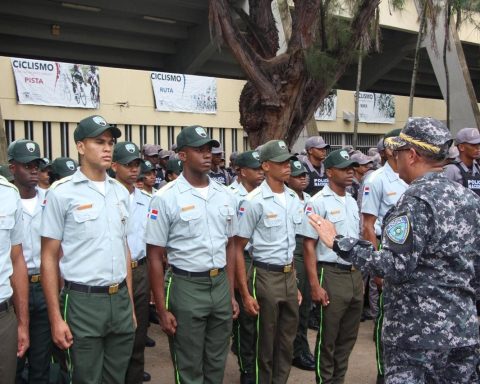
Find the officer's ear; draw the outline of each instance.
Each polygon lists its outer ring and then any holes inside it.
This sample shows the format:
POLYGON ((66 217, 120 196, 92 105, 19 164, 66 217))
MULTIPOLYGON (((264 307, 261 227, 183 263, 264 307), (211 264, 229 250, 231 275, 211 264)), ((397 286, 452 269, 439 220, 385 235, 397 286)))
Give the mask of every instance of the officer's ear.
POLYGON ((333 172, 332 173, 332 168, 327 168, 325 171, 325 173, 328 179, 329 177, 329 180, 332 176, 333 172))
POLYGON ((186 157, 186 152, 184 151, 179 151, 178 154, 179 161, 180 159, 182 162, 186 161, 187 155, 186 157))
POLYGON ((457 146, 459 152, 463 152, 465 151, 465 147, 463 143, 459 144, 457 146))
POLYGON ((77 152, 78 150, 79 155, 84 155, 85 153, 85 144, 82 140, 76 142, 77 152))
POLYGON ((268 172, 270 169, 270 165, 268 161, 265 161, 261 163, 262 170, 265 172, 268 172))
POLYGON ((112 162, 111 167, 112 170, 116 173, 117 173, 118 165, 116 162, 112 162))

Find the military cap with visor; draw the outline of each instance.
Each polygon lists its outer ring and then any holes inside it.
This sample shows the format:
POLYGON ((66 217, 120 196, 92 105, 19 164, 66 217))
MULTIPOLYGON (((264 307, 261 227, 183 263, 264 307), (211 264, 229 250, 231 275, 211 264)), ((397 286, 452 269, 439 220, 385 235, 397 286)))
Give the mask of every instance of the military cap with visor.
POLYGON ((61 178, 63 178, 71 175, 75 173, 77 169, 77 163, 72 159, 68 157, 61 157, 54 159, 54 160, 51 165, 52 173, 59 176, 61 178))
POLYGON ((300 176, 307 173, 307 170, 303 164, 297 159, 293 159, 295 160, 290 160, 291 176, 295 177, 300 176))
POLYGON ((43 160, 40 164, 40 170, 43 171, 44 171, 51 167, 52 163, 47 157, 45 157, 41 160, 43 160))
POLYGON ((396 149, 397 145, 398 145, 394 139, 394 138, 398 137, 402 129, 401 128, 397 128, 390 131, 385 134, 383 140, 383 144, 384 148, 396 149))
POLYGON ((305 143, 305 149, 307 150, 313 148, 323 149, 327 149, 331 146, 325 142, 322 136, 312 136, 307 139, 305 143))
POLYGON ((25 164, 34 161, 39 161, 39 163, 43 163, 44 161, 40 154, 40 149, 39 145, 35 142, 30 140, 24 139, 20 139, 12 142, 9 146, 7 152, 8 161, 14 161, 25 164))
POLYGON ((329 153, 323 162, 325 169, 334 168, 340 169, 344 169, 350 167, 358 167, 359 163, 351 159, 346 149, 338 149, 329 153))
POLYGON ((209 137, 205 128, 197 125, 186 127, 177 135, 176 143, 177 145, 176 152, 178 152, 185 147, 200 147, 204 145, 209 144, 213 147, 219 147, 220 143, 216 140, 209 137))
POLYGON ((143 161, 141 158, 139 149, 136 144, 126 141, 124 142, 120 142, 115 144, 113 152, 112 161, 120 164, 125 165, 137 159, 143 161))
POLYGON ((80 121, 77 126, 74 132, 74 138, 75 142, 81 141, 86 138, 93 138, 99 136, 105 132, 105 131, 110 130, 114 138, 119 138, 121 135, 121 131, 116 127, 107 123, 104 118, 98 115, 94 115, 86 118, 80 121))
POLYGON ((166 171, 168 172, 172 172, 178 175, 180 175, 183 169, 183 165, 182 161, 178 159, 172 158, 173 159, 169 159, 166 164, 166 171))
POLYGON ((248 151, 238 154, 235 161, 235 166, 236 166, 240 168, 246 168, 257 169, 261 167, 260 158, 260 157, 259 153, 255 150, 250 150, 252 151, 248 151))
POLYGON ((398 137, 394 138, 395 144, 397 150, 401 148, 410 147, 418 148, 436 155, 446 157, 453 140, 451 134, 447 127, 437 119, 425 117, 419 117, 415 118, 409 118, 405 126, 402 130, 398 137))
POLYGON ((464 143, 476 145, 476 144, 480 144, 480 133, 478 129, 476 128, 463 128, 457 132, 455 139, 456 145, 464 143))
POLYGON ((144 174, 155 170, 155 166, 148 160, 146 160, 141 163, 141 174, 144 174))
POLYGON ((276 162, 284 162, 292 159, 296 159, 295 155, 291 154, 286 144, 283 140, 271 140, 266 143, 261 147, 260 154, 260 163, 267 161, 276 162))

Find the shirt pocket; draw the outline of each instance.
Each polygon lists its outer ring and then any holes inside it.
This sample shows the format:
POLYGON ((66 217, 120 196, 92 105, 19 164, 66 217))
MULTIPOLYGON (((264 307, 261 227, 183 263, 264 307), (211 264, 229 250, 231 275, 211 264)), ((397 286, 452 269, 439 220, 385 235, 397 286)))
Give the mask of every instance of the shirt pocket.
POLYGON ((83 238, 93 238, 98 236, 103 233, 101 226, 97 220, 99 216, 99 211, 92 208, 86 210, 73 210, 73 218, 76 224, 79 236, 83 238))
POLYGON ((195 237, 199 236, 202 232, 201 219, 201 214, 200 210, 189 210, 191 211, 180 212, 180 223, 179 234, 185 237, 195 237))
POLYGON ((266 217, 263 219, 264 227, 264 236, 266 241, 271 242, 276 241, 283 230, 281 227, 282 225, 282 219, 280 218, 270 218, 266 217))
POLYGON ((222 222, 222 226, 225 230, 224 232, 226 236, 231 237, 233 234, 233 219, 235 214, 235 210, 233 207, 229 206, 222 206, 220 207, 219 208, 219 216, 222 222))

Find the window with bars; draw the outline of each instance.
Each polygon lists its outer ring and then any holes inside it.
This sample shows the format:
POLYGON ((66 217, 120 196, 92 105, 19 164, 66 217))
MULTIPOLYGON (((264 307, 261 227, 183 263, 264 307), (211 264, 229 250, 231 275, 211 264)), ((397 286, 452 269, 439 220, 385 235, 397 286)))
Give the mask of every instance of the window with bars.
POLYGON ((34 141, 33 123, 33 121, 24 121, 24 138, 30 140, 34 141))
POLYGON ((60 125, 61 146, 61 156, 64 157, 69 157, 69 124, 66 122, 61 122, 60 125))
POLYGON ((237 130, 235 129, 231 129, 231 135, 232 151, 234 152, 238 152, 238 147, 237 130))
POLYGON ((125 124, 125 141, 132 141, 132 125, 130 124, 125 124))
POLYGON ((6 120, 5 123, 6 135, 7 143, 8 145, 15 140, 15 121, 11 120, 6 120))
POLYGON ((154 125, 154 144, 156 145, 160 145, 161 141, 161 137, 160 126, 158 125, 154 125))
MULTIPOLYGON (((324 139, 326 143, 330 144, 330 150, 335 150, 347 145, 352 145, 353 139, 353 133, 345 133, 323 132, 319 133, 324 139)), ((368 149, 372 147, 376 147, 378 140, 384 135, 372 134, 358 134, 357 141, 357 150, 367 153, 368 149)))
POLYGON ((139 128, 139 133, 140 147, 143 147, 144 144, 146 144, 147 134, 147 129, 146 125, 140 125, 139 128))
POLYGON ((174 143, 176 138, 175 135, 175 127, 173 126, 168 126, 168 139, 167 148, 164 149, 169 149, 174 143))
POLYGON ((43 153, 44 151, 43 156, 48 158, 51 159, 52 153, 52 148, 51 137, 52 139, 51 132, 51 122, 43 122, 43 153))
POLYGON ((220 128, 219 131, 219 140, 221 144, 223 147, 224 149, 225 147, 225 128, 220 128))

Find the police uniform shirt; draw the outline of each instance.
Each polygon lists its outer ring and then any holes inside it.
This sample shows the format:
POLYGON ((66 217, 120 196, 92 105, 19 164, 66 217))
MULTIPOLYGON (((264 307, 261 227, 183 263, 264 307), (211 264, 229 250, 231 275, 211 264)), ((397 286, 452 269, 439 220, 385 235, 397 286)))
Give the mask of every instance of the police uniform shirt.
POLYGON ((22 209, 20 197, 16 188, 3 177, 0 175, 0 200, 2 203, 0 206, 0 303, 8 299, 12 296, 13 292, 10 281, 10 278, 13 272, 13 268, 11 260, 11 246, 21 244, 23 239, 22 209))
POLYGON ((225 187, 210 179, 208 191, 206 198, 184 178, 183 173, 176 180, 171 182, 158 191, 152 198, 148 215, 145 239, 145 243, 167 248, 169 264, 189 272, 203 272, 211 269, 222 268, 226 265, 226 245, 229 238, 237 234, 237 219, 235 213, 236 202, 231 193, 227 191, 225 187))
POLYGON ((127 239, 132 261, 137 261, 143 259, 146 255, 146 245, 144 241, 144 237, 146 226, 148 211, 151 197, 148 193, 137 188, 134 188, 133 197, 130 203, 129 219, 127 233, 127 239))
POLYGON ((238 183, 237 184, 236 188, 231 188, 231 186, 228 188, 231 189, 231 192, 235 198, 237 203, 236 207, 237 211, 242 201, 243 201, 248 194, 248 192, 243 185, 244 184, 238 183))
POLYGON ((284 192, 285 198, 285 206, 273 192, 265 179, 261 185, 247 195, 241 204, 238 212, 239 218, 239 229, 238 236, 251 240, 253 247, 252 255, 254 260, 270 264, 279 265, 286 265, 291 263, 293 258, 293 253, 296 245, 295 236, 302 222, 303 208, 299 198, 294 191, 286 187, 284 192))
POLYGON ((127 272, 126 261, 127 252, 126 236, 129 212, 129 194, 126 188, 118 182, 107 175, 105 182, 105 196, 100 192, 94 182, 88 179, 79 168, 73 175, 60 180, 52 185, 46 196, 42 222, 42 236, 61 241, 63 256, 60 260, 60 270, 62 277, 66 280, 88 285, 106 286, 122 282, 126 277, 127 272))
MULTIPOLYGON (((308 221, 308 215, 314 213, 332 222, 335 226, 337 234, 359 239, 359 225, 360 221, 357 203, 348 192, 345 196, 345 201, 339 196, 333 192, 328 185, 325 188, 310 199, 305 208, 306 215, 301 228, 301 234, 306 237, 314 239, 318 239, 318 233, 308 221)), ((338 263, 343 264, 349 264, 342 259, 332 250, 326 246, 322 241, 318 241, 316 247, 316 253, 317 261, 338 263)))
POLYGON ((23 209, 23 218, 24 236, 22 244, 23 253, 26 263, 29 276, 30 275, 40 273, 41 253, 41 241, 40 236, 42 225, 42 213, 43 209, 42 205, 44 200, 45 194, 44 190, 36 187, 38 200, 33 212, 33 213, 28 212, 27 210, 23 209))
POLYGON ((371 214, 377 218, 375 225, 375 232, 377 236, 381 236, 381 230, 384 216, 391 207, 395 205, 408 186, 393 170, 387 161, 383 167, 371 173, 365 181, 363 188, 361 207, 361 213, 371 214))
POLYGON ((325 173, 323 162, 320 167, 320 172, 314 167, 306 156, 303 163, 307 169, 308 175, 308 187, 304 190, 312 196, 324 188, 328 183, 328 179, 325 173))
POLYGON ((477 192, 477 194, 480 189, 480 166, 474 161, 472 168, 470 169, 461 161, 455 163, 449 164, 444 168, 444 172, 447 178, 477 192), (460 166, 465 174, 469 175, 469 180, 465 183, 462 173, 459 168, 460 166))
POLYGON ((217 173, 212 170, 209 173, 209 178, 213 180, 220 184, 222 184, 226 186, 228 186, 230 182, 230 177, 227 171, 223 169, 219 168, 217 173))

